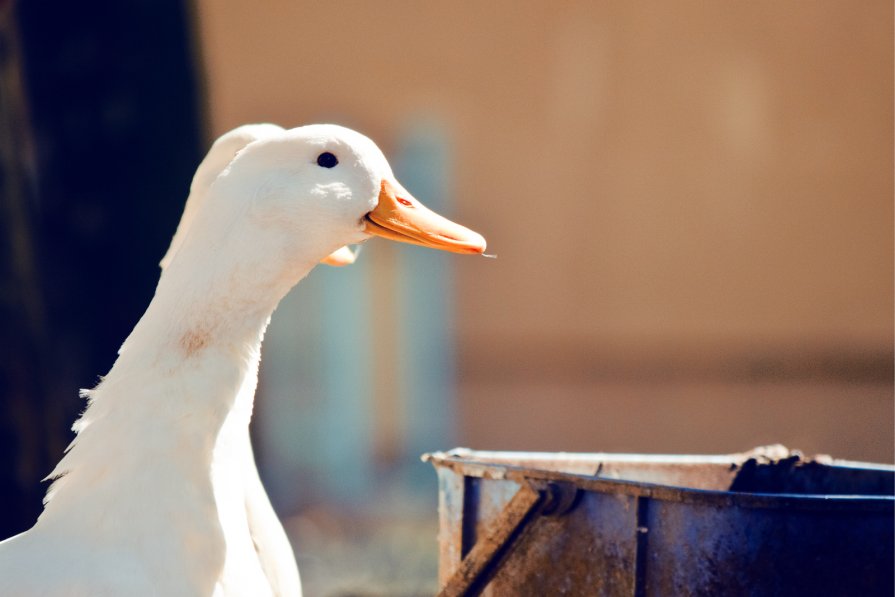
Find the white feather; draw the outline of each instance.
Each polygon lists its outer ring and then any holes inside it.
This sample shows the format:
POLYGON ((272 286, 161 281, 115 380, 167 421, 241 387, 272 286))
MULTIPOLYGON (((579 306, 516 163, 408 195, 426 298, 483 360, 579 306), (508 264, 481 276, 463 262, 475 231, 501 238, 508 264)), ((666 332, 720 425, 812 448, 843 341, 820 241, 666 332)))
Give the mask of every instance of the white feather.
POLYGON ((253 125, 230 132, 217 141, 196 173, 181 223, 161 264, 163 271, 152 302, 124 344, 111 371, 88 395, 88 407, 75 426, 77 436, 52 474, 44 512, 32 529, 0 543, 0 595, 129 595, 299 595, 301 591, 293 553, 259 479, 248 436, 263 335, 276 304, 313 266, 340 246, 365 241, 361 217, 375 206, 381 179, 393 177, 384 156, 368 138, 338 126, 316 125, 286 131, 272 125, 253 125), (339 154, 340 168, 317 167, 314 157, 324 150, 339 154))

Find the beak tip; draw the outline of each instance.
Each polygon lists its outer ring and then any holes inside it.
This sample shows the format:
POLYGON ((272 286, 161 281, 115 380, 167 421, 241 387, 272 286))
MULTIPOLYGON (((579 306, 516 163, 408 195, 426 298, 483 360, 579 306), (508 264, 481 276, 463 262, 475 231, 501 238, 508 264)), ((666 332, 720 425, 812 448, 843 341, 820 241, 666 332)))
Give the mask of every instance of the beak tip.
POLYGON ((381 236, 395 241, 415 244, 439 250, 463 254, 484 254, 487 244, 483 236, 463 226, 450 221, 427 208, 407 195, 403 198, 396 195, 396 187, 400 186, 388 180, 382 180, 378 205, 364 216, 363 229, 368 234, 381 236))

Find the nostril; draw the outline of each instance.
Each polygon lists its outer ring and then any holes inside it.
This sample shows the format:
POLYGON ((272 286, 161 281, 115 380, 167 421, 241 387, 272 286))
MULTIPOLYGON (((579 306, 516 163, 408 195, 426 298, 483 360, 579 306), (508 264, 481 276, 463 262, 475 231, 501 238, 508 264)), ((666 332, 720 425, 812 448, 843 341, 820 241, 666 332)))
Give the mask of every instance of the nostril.
POLYGON ((413 207, 413 205, 410 201, 400 197, 397 197, 397 201, 403 205, 410 207, 413 207))

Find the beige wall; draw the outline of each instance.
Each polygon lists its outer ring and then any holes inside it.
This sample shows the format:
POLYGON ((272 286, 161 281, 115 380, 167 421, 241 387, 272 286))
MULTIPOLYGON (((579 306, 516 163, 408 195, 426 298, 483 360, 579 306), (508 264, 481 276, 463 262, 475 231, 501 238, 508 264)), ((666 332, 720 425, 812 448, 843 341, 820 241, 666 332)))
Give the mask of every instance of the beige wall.
POLYGON ((893 109, 892 2, 886 0, 860 2, 456 2, 226 3, 198 0, 198 13, 212 130, 217 134, 243 122, 268 120, 288 126, 329 119, 360 129, 389 151, 398 131, 416 116, 439 119, 452 134, 456 218, 485 233, 498 260, 458 259, 456 293, 461 361, 462 440, 478 447, 724 451, 775 439, 857 458, 892 459, 893 205, 893 109), (761 413, 730 421, 724 417, 746 408, 753 396, 761 413), (667 428, 675 413, 691 413, 669 436, 667 428))

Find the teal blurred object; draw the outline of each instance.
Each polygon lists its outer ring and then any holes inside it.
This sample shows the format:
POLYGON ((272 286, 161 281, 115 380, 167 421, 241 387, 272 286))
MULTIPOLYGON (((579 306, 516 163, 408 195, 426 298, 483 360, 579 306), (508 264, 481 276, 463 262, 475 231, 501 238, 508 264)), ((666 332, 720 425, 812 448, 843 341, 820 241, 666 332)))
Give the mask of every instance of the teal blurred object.
MULTIPOLYGON (((413 481, 410 486, 421 492, 428 489, 430 476, 425 468, 418 465, 418 454, 454 444, 456 436, 456 343, 453 324, 454 290, 452 264, 455 256, 440 251, 420 250, 411 246, 398 246, 398 298, 396 319, 400 322, 398 343, 400 356, 397 360, 402 401, 405 409, 404 446, 403 458, 413 481)), ((453 168, 450 159, 449 140, 445 131, 435 121, 424 121, 414 126, 410 126, 400 140, 395 162, 405 184, 416 197, 425 197, 426 204, 436 212, 452 216, 450 174, 453 168)))

